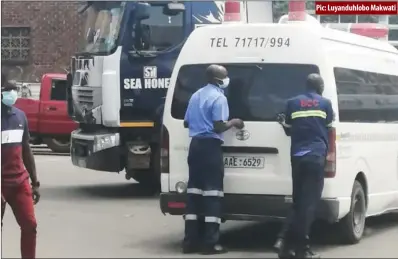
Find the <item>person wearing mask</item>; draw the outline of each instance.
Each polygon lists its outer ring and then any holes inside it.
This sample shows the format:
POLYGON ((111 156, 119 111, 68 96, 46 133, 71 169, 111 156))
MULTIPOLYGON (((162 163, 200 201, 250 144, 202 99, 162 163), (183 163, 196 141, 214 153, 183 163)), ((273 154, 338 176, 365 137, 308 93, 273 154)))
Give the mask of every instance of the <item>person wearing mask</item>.
POLYGON ((7 203, 9 204, 21 229, 21 258, 35 258, 36 244, 36 232, 37 224, 33 206, 40 200, 39 188, 40 184, 37 178, 34 157, 29 144, 29 134, 27 120, 24 112, 18 109, 13 106, 17 99, 17 87, 7 82, 2 77, 1 96, 1 132, 2 136, 1 151, 1 157, 2 163, 1 167, 2 221, 3 225, 3 217, 7 203), (28 182, 30 177, 31 183, 28 182))
POLYGON ((291 137, 291 158, 293 190, 293 210, 289 220, 287 222, 288 226, 285 240, 278 254, 280 258, 320 258, 320 256, 311 251, 308 236, 315 216, 315 212, 317 205, 321 198, 324 184, 324 169, 328 147, 329 129, 332 125, 334 117, 331 101, 321 96, 324 89, 324 82, 322 78, 319 74, 310 74, 307 79, 307 92, 288 100, 285 115, 279 117, 279 121, 291 137))
POLYGON ((224 170, 222 146, 223 142, 223 132, 233 127, 241 129, 245 126, 241 119, 232 119, 228 122, 229 114, 227 99, 224 94, 224 90, 229 84, 228 72, 223 66, 217 65, 210 65, 206 70, 207 84, 193 94, 189 101, 184 120, 184 127, 189 129, 189 135, 192 139, 189 148, 188 160, 189 172, 189 177, 187 191, 187 204, 185 216, 185 235, 183 243, 183 253, 191 253, 202 252, 202 254, 219 254, 226 253, 226 249, 219 244, 221 216, 221 199, 223 196, 223 186, 224 170))

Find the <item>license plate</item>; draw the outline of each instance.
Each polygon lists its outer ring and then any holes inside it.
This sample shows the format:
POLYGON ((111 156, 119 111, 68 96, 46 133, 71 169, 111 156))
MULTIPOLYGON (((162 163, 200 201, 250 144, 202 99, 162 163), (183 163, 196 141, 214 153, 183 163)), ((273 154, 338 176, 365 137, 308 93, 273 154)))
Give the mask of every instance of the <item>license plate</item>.
POLYGON ((251 157, 245 156, 224 156, 224 167, 227 168, 246 168, 259 169, 264 168, 264 157, 259 157, 255 156, 251 157))

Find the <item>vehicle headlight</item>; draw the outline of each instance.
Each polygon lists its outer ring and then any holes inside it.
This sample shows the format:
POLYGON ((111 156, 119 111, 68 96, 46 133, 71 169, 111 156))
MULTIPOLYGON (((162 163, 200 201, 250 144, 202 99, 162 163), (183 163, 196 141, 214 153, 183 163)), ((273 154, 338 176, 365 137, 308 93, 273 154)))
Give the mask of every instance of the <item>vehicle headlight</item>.
POLYGON ((93 152, 96 152, 111 148, 117 146, 119 146, 120 142, 120 137, 118 133, 114 134, 110 134, 98 136, 95 138, 94 143, 93 152))

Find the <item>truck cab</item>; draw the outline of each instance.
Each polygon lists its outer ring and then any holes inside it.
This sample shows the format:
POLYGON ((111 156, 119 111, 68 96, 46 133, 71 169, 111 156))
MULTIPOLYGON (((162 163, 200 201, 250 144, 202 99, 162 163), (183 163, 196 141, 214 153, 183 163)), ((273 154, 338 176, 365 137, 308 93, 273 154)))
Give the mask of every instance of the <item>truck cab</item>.
POLYGON ((24 111, 27 117, 32 144, 46 144, 52 151, 60 153, 70 153, 70 133, 77 128, 77 123, 71 120, 67 113, 66 90, 66 74, 47 73, 43 75, 40 85, 23 84, 19 89, 19 97, 15 105, 18 108, 24 111))
POLYGON ((139 182, 159 187, 160 183, 159 156, 161 121, 165 98, 174 64, 187 37, 194 29, 204 25, 221 24, 225 19, 238 22, 247 22, 246 1, 192 1, 187 2, 163 1, 137 2, 119 1, 92 1, 84 4, 80 10, 86 21, 82 40, 79 46, 79 52, 71 59, 71 72, 68 76, 68 110, 71 117, 79 123, 79 128, 71 134, 71 158, 74 165, 95 170, 114 172, 119 172, 125 169, 127 179, 133 178, 139 182))

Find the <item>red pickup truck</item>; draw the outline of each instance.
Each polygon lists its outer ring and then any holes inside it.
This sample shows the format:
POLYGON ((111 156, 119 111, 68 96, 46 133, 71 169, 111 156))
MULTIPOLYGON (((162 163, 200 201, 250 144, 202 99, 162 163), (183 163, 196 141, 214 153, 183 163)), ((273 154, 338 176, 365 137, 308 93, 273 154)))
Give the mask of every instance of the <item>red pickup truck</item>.
POLYGON ((37 94, 26 86, 19 88, 19 92, 20 96, 17 100, 15 106, 24 111, 27 116, 32 145, 46 144, 52 151, 62 153, 70 153, 70 133, 77 128, 78 124, 70 119, 67 112, 66 89, 66 74, 45 74, 42 78, 40 88, 37 94))

